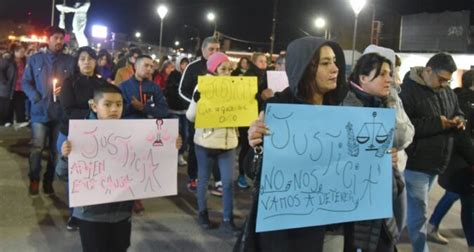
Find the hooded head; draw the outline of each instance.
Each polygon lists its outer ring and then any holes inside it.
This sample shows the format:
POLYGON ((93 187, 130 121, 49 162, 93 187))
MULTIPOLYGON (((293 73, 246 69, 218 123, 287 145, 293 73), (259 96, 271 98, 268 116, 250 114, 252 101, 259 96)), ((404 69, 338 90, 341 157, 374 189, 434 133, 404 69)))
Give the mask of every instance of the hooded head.
MULTIPOLYGON (((339 104, 343 99, 347 93, 348 89, 345 79, 345 60, 343 51, 337 43, 320 38, 312 37, 303 37, 305 38, 300 38, 293 41, 288 45, 286 56, 286 72, 288 76, 290 89, 295 96, 299 99, 305 101, 304 94, 298 93, 303 89, 299 86, 304 84, 304 75, 306 70, 314 64, 313 59, 323 46, 329 46, 334 52, 336 59, 336 63, 338 70, 337 81, 337 85, 335 89, 330 91, 324 95, 323 104, 339 104)), ((316 63, 319 63, 319 59, 316 59, 316 63)), ((319 66, 316 64, 316 71, 319 66)), ((316 73, 314 77, 316 79, 316 73)))
POLYGON ((395 51, 389 48, 382 47, 375 45, 370 45, 364 50, 363 54, 376 53, 388 59, 391 63, 392 67, 395 67, 396 60, 396 56, 395 51))
POLYGON ((189 60, 187 56, 184 54, 182 54, 176 58, 175 65, 175 69, 179 71, 179 72, 183 72, 181 70, 181 65, 183 62, 187 62, 187 64, 189 64, 189 60))

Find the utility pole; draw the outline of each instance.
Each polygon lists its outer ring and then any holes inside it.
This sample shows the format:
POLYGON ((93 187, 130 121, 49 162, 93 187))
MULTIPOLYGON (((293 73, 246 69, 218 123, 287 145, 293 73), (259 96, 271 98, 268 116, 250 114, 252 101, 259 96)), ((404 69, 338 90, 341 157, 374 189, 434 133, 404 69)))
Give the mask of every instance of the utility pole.
POLYGON ((272 58, 272 56, 274 51, 275 37, 276 28, 277 18, 278 0, 274 0, 273 9, 272 32, 271 38, 271 43, 270 54, 272 58))
POLYGON ((52 0, 52 4, 51 19, 51 26, 54 26, 54 22, 55 8, 55 0, 52 0))

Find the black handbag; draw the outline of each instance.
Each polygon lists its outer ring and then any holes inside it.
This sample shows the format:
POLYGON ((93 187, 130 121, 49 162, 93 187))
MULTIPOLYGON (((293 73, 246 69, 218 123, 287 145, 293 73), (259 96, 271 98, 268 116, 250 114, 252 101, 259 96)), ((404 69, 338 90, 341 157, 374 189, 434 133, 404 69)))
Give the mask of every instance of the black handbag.
MULTIPOLYGON (((260 172, 262 167, 263 155, 263 146, 257 146, 253 151, 254 155, 251 163, 246 163, 246 168, 245 166, 247 176, 252 178, 254 182, 253 184, 252 197, 252 204, 248 216, 246 220, 241 234, 238 238, 234 247, 233 252, 253 252, 260 251, 258 243, 258 235, 256 232, 256 222, 257 212, 259 193, 259 185, 261 174, 260 172)), ((251 156, 248 153, 247 156, 251 156)))
POLYGON ((244 166, 244 171, 247 177, 254 181, 255 183, 255 179, 258 172, 259 173, 261 168, 263 156, 263 148, 262 146, 258 146, 253 149, 250 149, 250 150, 246 155, 243 162, 244 166))

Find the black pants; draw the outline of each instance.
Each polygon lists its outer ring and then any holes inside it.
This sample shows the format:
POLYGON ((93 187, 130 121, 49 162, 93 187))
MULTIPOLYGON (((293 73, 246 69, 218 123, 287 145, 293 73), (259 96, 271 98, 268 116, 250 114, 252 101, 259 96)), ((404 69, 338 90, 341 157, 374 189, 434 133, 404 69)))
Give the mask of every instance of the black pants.
POLYGON ((2 126, 6 123, 9 122, 11 123, 12 121, 8 119, 9 115, 10 105, 11 101, 9 97, 0 97, 0 126, 2 126))
POLYGON ((16 123, 21 123, 26 121, 26 96, 24 92, 22 91, 15 91, 10 106, 9 116, 13 122, 13 118, 15 114, 16 123))
POLYGON ((248 140, 248 131, 249 127, 240 127, 239 130, 239 143, 240 147, 239 160, 238 159, 239 165, 239 175, 245 175, 244 166, 244 160, 246 155, 250 148, 248 140))
MULTIPOLYGON (((188 121, 189 124, 188 129, 188 147, 189 145, 188 154, 188 175, 189 179, 197 179, 197 174, 198 168, 197 161, 195 153, 194 146, 195 125, 192 121, 188 121)), ((217 164, 216 164, 214 165, 213 166, 213 173, 214 181, 220 181, 221 179, 220 175, 220 171, 217 164)))
POLYGON ((79 229, 82 247, 84 252, 125 252, 130 245, 131 231, 131 217, 116 223, 91 222, 83 220, 79 220, 79 229))
POLYGON ((26 96, 24 92, 20 91, 15 91, 13 97, 11 100, 7 97, 0 97, 0 124, 2 125, 8 122, 13 124, 14 115, 17 123, 21 123, 26 121, 26 115, 25 111, 26 107, 26 96))

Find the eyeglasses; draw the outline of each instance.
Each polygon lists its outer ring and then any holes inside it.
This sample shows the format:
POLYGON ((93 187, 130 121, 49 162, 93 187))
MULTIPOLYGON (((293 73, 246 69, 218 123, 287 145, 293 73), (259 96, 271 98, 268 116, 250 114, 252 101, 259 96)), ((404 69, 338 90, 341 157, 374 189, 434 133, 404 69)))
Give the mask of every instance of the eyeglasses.
POLYGON ((442 76, 440 76, 436 71, 435 73, 438 79, 438 81, 440 84, 445 83, 449 85, 452 81, 452 79, 448 79, 442 76))

